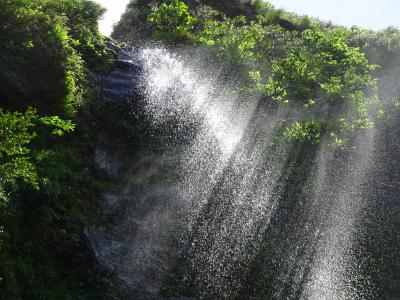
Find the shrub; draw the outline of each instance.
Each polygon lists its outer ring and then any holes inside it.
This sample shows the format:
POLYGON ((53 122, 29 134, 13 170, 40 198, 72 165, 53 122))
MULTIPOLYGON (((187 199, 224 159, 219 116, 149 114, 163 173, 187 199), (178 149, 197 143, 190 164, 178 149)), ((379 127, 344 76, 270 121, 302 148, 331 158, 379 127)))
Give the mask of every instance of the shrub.
POLYGON ((191 26, 196 22, 195 18, 189 13, 188 6, 184 3, 178 0, 174 0, 169 4, 164 3, 154 9, 156 10, 147 17, 149 21, 154 24, 155 28, 154 33, 155 37, 166 40, 171 42, 175 42, 180 41, 188 37, 190 30, 191 26))
POLYGON ((68 0, 59 0, 55 1, 43 0, 30 1, 22 0, 1 0, 0 5, 0 18, 2 22, 0 29, 0 46, 2 50, 0 54, 0 79, 3 85, 0 96, 7 107, 13 110, 17 109, 23 110, 30 106, 35 106, 42 114, 58 114, 71 115, 82 101, 85 89, 88 67, 96 69, 106 63, 107 55, 104 45, 104 41, 97 29, 97 20, 104 11, 96 4, 90 1, 68 0))

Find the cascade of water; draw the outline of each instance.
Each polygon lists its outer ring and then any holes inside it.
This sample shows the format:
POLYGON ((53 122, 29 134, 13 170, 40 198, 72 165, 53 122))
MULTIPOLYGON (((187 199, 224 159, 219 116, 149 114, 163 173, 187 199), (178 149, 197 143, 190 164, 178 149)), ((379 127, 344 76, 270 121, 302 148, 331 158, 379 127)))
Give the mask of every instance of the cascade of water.
MULTIPOLYGON (((192 236, 187 252, 190 267, 196 274, 189 279, 207 289, 209 294, 231 296, 239 289, 243 274, 251 262, 279 199, 279 193, 275 190, 287 157, 283 155, 278 158, 266 160, 266 144, 276 126, 276 119, 259 117, 255 111, 257 100, 251 99, 243 103, 237 97, 226 97, 220 87, 213 85, 208 79, 196 78, 196 72, 186 64, 162 49, 142 51, 145 70, 145 87, 148 114, 157 122, 166 122, 172 117, 184 123, 196 118, 200 120, 197 134, 193 143, 183 155, 181 169, 184 174, 181 186, 186 212, 191 217, 185 220, 192 236)), ((362 196, 356 195, 362 181, 354 182, 354 178, 362 178, 369 162, 368 151, 364 151, 360 157, 349 164, 349 171, 344 179, 338 181, 336 176, 325 182, 326 163, 317 160, 318 175, 313 200, 311 196, 310 210, 327 218, 316 222, 314 245, 307 250, 310 254, 308 265, 309 273, 298 277, 306 276, 302 294, 303 299, 335 299, 354 298, 357 294, 346 280, 347 273, 354 277, 358 275, 353 269, 351 253, 352 242, 357 234, 357 219, 362 208, 362 196), (332 184, 336 184, 337 190, 331 190, 332 184), (338 187, 338 182, 342 182, 344 186, 338 187)))
POLYGON ((361 142, 355 145, 364 151, 350 155, 342 166, 325 144, 304 149, 303 145, 280 139, 282 126, 280 121, 293 115, 290 110, 281 108, 273 112, 260 108, 258 97, 245 97, 233 92, 234 87, 219 83, 218 77, 205 73, 201 65, 161 48, 150 48, 139 51, 138 57, 143 67, 140 83, 146 116, 158 126, 172 128, 178 139, 190 135, 190 140, 177 149, 179 179, 176 197, 165 196, 164 203, 146 216, 153 229, 144 233, 137 232, 130 246, 132 265, 124 274, 124 278, 142 273, 137 285, 143 284, 154 273, 158 282, 152 288, 159 288, 164 276, 152 262, 163 265, 163 272, 169 272, 177 259, 180 265, 179 289, 205 298, 239 298, 243 295, 255 295, 273 299, 364 299, 368 289, 359 292, 360 280, 365 279, 358 268, 357 239, 362 218, 366 210, 362 192, 365 178, 372 160, 369 150, 374 135, 360 138, 361 142), (178 258, 170 259, 176 255, 161 250, 172 239, 178 239, 178 258), (305 152, 311 152, 308 158, 303 157, 305 152), (171 239, 170 234, 178 235, 171 239), (257 281, 266 281, 260 285, 257 281))
MULTIPOLYGON (((253 253, 261 242, 263 233, 268 225, 278 199, 276 190, 287 151, 283 146, 280 154, 269 158, 266 149, 279 119, 277 114, 263 115, 256 111, 258 98, 249 98, 244 101, 208 78, 199 78, 195 69, 162 49, 143 50, 141 55, 144 67, 143 87, 146 95, 146 112, 156 122, 163 123, 173 119, 180 123, 197 123, 197 130, 193 141, 182 155, 180 170, 182 174, 181 191, 183 201, 182 206, 184 218, 182 219, 190 236, 190 241, 185 253, 190 268, 195 274, 189 280, 205 288, 216 295, 232 296, 237 292, 243 279, 239 271, 245 272, 253 261, 253 253)), ((287 110, 280 113, 287 114, 287 110)))
POLYGON ((312 261, 308 280, 301 298, 314 300, 321 299, 365 299, 373 294, 373 288, 368 280, 360 271, 358 263, 356 244, 358 236, 362 230, 362 218, 368 211, 368 204, 364 198, 363 191, 373 159, 371 150, 374 137, 372 133, 369 135, 363 135, 362 140, 357 144, 357 148, 362 150, 350 156, 344 169, 344 174, 335 175, 330 178, 325 178, 323 185, 324 190, 319 196, 316 204, 320 207, 327 207, 322 201, 330 201, 327 212, 320 214, 326 218, 320 221, 319 235, 312 261))

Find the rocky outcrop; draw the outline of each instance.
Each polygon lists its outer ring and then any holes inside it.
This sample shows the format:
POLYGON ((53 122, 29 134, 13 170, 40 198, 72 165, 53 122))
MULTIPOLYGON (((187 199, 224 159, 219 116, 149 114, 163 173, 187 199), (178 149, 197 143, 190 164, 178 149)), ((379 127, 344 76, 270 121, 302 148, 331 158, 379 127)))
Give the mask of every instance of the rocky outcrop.
POLYGON ((108 48, 114 52, 116 58, 114 70, 110 73, 98 79, 98 97, 104 100, 124 104, 130 103, 136 99, 138 95, 137 86, 141 68, 139 62, 135 60, 133 55, 134 49, 123 49, 111 40, 108 44, 108 48))

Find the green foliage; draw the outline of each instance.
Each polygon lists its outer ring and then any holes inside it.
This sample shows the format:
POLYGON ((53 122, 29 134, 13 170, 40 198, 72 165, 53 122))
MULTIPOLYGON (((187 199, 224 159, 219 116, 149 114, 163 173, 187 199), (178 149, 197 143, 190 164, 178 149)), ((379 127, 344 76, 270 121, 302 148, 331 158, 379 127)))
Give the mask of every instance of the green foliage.
MULTIPOLYGON (((111 282, 102 280, 101 275, 92 271, 92 265, 86 256, 85 239, 82 231, 95 220, 100 198, 98 194, 99 185, 87 163, 91 160, 86 158, 70 140, 67 147, 58 135, 73 131, 74 125, 69 121, 65 121, 58 117, 39 117, 34 109, 29 108, 26 113, 0 111, 0 276, 3 280, 0 284, 0 298, 5 299, 114 299, 111 282), (95 291, 102 291, 100 295, 95 291)), ((85 146, 86 151, 92 151, 89 146, 85 146)))
POLYGON ((278 24, 279 20, 284 17, 284 11, 281 9, 275 9, 273 5, 271 3, 262 1, 263 0, 252 0, 252 4, 255 8, 257 12, 257 20, 263 25, 269 25, 278 24))
POLYGON ((105 47, 105 38, 98 32, 97 21, 104 10, 92 1, 82 0, 0 0, 0 80, 2 84, 0 116, 0 299, 114 299, 111 283, 95 272, 86 250, 83 230, 97 219, 95 207, 99 205, 98 191, 100 186, 90 165, 89 155, 93 152, 93 142, 85 139, 92 127, 84 125, 84 118, 75 112, 81 109, 91 88, 88 83, 92 72, 101 72, 107 69, 113 59, 105 47))
POLYGON ((24 114, 16 112, 12 113, 6 112, 0 109, 0 189, 4 190, 8 187, 16 187, 18 179, 22 179, 25 182, 37 186, 37 178, 35 169, 31 162, 29 156, 31 151, 29 145, 36 135, 36 134, 32 129, 34 126, 35 111, 30 109, 24 114))
POLYGON ((155 28, 154 33, 156 38, 160 38, 166 40, 170 42, 175 42, 180 41, 188 37, 191 27, 197 20, 189 13, 188 7, 185 3, 178 0, 171 0, 173 1, 169 4, 164 3, 157 7, 156 7, 154 12, 148 16, 148 21, 154 24, 155 28))
POLYGON ((83 161, 81 153, 72 148, 64 146, 56 146, 49 149, 32 151, 32 161, 36 169, 39 190, 32 190, 21 185, 18 193, 13 195, 7 206, 7 212, 0 211, 6 217, 0 221, 4 224, 5 234, 1 240, 4 245, 0 252, 0 273, 5 278, 7 298, 13 299, 113 299, 110 284, 97 281, 98 274, 92 274, 90 262, 84 257, 85 238, 82 230, 92 223, 98 204, 97 187, 92 175, 83 161), (102 292, 96 294, 96 289, 102 292))
POLYGON ((287 102, 292 101, 308 101, 318 96, 325 101, 338 100, 349 100, 357 102, 365 101, 366 96, 363 92, 366 87, 373 86, 374 82, 370 73, 375 67, 369 64, 364 55, 356 48, 349 47, 342 38, 334 33, 326 33, 314 30, 307 30, 303 33, 301 46, 292 50, 288 54, 284 59, 273 61, 272 70, 272 76, 268 78, 264 91, 267 96, 279 101, 287 102))
POLYGON ((197 41, 201 44, 218 48, 218 54, 233 64, 239 65, 247 62, 253 59, 261 58, 261 51, 269 47, 271 43, 267 37, 267 33, 260 24, 253 23, 250 25, 245 25, 246 21, 245 17, 238 17, 231 20, 227 20, 221 23, 215 20, 206 21, 203 26, 204 28, 196 37, 197 41))
POLYGON ((323 126, 320 122, 313 120, 309 120, 311 121, 304 121, 300 122, 296 121, 293 123, 291 127, 287 128, 286 132, 286 136, 293 140, 308 141, 312 143, 319 143, 321 138, 321 134, 323 130, 323 126))
POLYGON ((69 121, 65 121, 57 116, 43 117, 38 117, 34 109, 30 108, 24 113, 15 112, 11 113, 0 109, 0 180, 1 190, 8 188, 15 188, 20 178, 26 183, 38 188, 36 167, 31 163, 31 151, 30 144, 37 136, 36 130, 39 123, 53 128, 51 132, 55 135, 61 136, 66 132, 71 132, 76 126, 69 121))
MULTIPOLYGON (((317 120, 323 120, 328 131, 337 134, 353 132, 355 128, 362 129, 370 127, 372 123, 368 118, 368 106, 373 103, 378 103, 376 91, 376 82, 371 75, 376 66, 369 63, 364 54, 358 48, 349 46, 339 30, 323 31, 317 28, 304 30, 301 34, 290 33, 277 26, 264 26, 259 23, 252 22, 248 24, 242 16, 233 20, 227 20, 221 23, 215 20, 206 22, 203 30, 196 35, 197 40, 203 44, 217 48, 217 54, 230 62, 230 65, 241 66, 241 70, 248 70, 250 84, 246 91, 259 91, 266 100, 272 99, 283 104, 301 108, 309 119, 304 125, 314 125, 317 120), (341 107, 339 113, 331 114, 332 107, 341 107), (256 70, 251 70, 251 66, 257 66, 256 70)), ((294 123, 292 128, 289 128, 289 137, 303 137, 307 139, 312 136, 319 141, 319 135, 307 133, 310 128, 299 125, 304 123, 294 123)))
POLYGON ((0 29, 0 46, 2 50, 0 54, 0 79, 4 87, 0 93, 7 106, 14 110, 22 110, 29 106, 34 106, 43 114, 58 114, 71 115, 82 101, 85 92, 86 80, 88 71, 86 67, 97 69, 106 64, 108 58, 104 44, 104 39, 97 31, 97 20, 104 11, 97 5, 90 1, 68 0, 59 0, 55 1, 43 0, 28 1, 24 0, 0 0, 0 18, 2 22, 0 29))
POLYGON ((66 21, 65 25, 67 26, 69 35, 71 39, 71 44, 81 57, 89 69, 95 71, 101 71, 111 58, 105 46, 105 38, 99 33, 98 26, 98 21, 104 13, 105 9, 95 2, 88 0, 64 0, 62 1, 42 0, 43 4, 40 3, 37 7, 41 7, 45 12, 55 17, 60 16, 64 17, 66 21))
MULTIPOLYGON (((72 117, 87 95, 90 73, 105 70, 112 59, 104 46, 105 40, 98 32, 97 21, 104 10, 91 0, 0 0, 0 72, 2 109, 0 109, 0 298, 51 299, 113 299, 110 283, 90 272, 90 263, 82 250, 85 242, 82 232, 95 219, 101 185, 90 165, 97 133, 90 130, 98 124, 106 122, 115 136, 115 143, 129 149, 142 147, 162 149, 161 145, 172 144, 155 138, 155 130, 143 120, 133 124, 112 111, 108 104, 83 107, 75 117, 74 122, 64 120, 65 116, 72 117), (87 108, 93 115, 94 108, 102 111, 90 117, 81 112, 87 108), (141 137, 132 136, 132 132, 141 132, 141 137)), ((268 151, 277 152, 286 140, 279 138, 286 135, 297 147, 306 149, 296 159, 293 169, 305 154, 312 156, 321 139, 328 138, 332 148, 344 148, 352 134, 372 126, 376 120, 370 120, 371 111, 375 113, 379 120, 398 115, 400 94, 397 89, 399 66, 393 62, 400 59, 400 35, 398 30, 391 28, 377 33, 356 28, 337 27, 306 17, 301 17, 276 9, 268 2, 252 1, 258 15, 244 17, 226 18, 223 13, 204 5, 187 5, 181 1, 157 1, 133 0, 116 29, 124 31, 134 26, 154 37, 173 44, 182 41, 207 48, 209 52, 228 65, 226 74, 233 70, 245 79, 237 91, 261 95, 260 104, 288 107, 295 113, 286 120, 279 120, 282 125, 276 133, 279 144, 269 145, 268 151), (380 98, 386 98, 393 105, 385 107, 380 102, 380 98), (388 84, 388 70, 394 79, 388 84), (383 78, 376 81, 373 76, 383 78)), ((299 180, 308 176, 295 176, 299 180)))
POLYGON ((71 121, 70 120, 66 121, 57 116, 50 116, 46 117, 43 117, 38 120, 45 125, 50 126, 54 128, 52 132, 52 134, 60 136, 64 135, 64 133, 73 131, 75 127, 75 125, 71 123, 71 121))
POLYGON ((14 109, 24 108, 30 105, 34 105, 44 112, 54 111, 61 112, 71 112, 73 108, 81 99, 82 93, 83 69, 81 59, 71 45, 71 41, 68 34, 68 29, 65 24, 65 19, 60 16, 53 17, 43 11, 34 8, 25 1, 5 1, 0 1, 0 18, 4 21, 1 30, 0 46, 2 50, 0 57, 0 77, 6 88, 2 92, 2 96, 10 107, 14 109))
POLYGON ((112 37, 120 41, 127 40, 126 36, 130 35, 132 39, 133 38, 132 34, 138 36, 142 39, 146 38, 152 35, 150 31, 147 29, 148 21, 148 17, 152 12, 151 2, 144 0, 130 0, 128 4, 124 13, 122 14, 118 23, 114 25, 113 30, 112 37))
MULTIPOLYGON (((301 113, 293 122, 320 122, 324 124, 325 132, 332 144, 340 144, 355 132, 373 126, 373 119, 384 119, 393 118, 392 114, 388 112, 397 110, 395 106, 399 93, 396 88, 396 75, 400 70, 393 62, 400 58, 400 35, 397 29, 391 28, 377 33, 355 27, 348 29, 305 16, 300 16, 277 9, 268 2, 252 0, 255 14, 230 18, 224 17, 224 12, 209 8, 204 2, 200 4, 189 3, 189 7, 178 1, 151 1, 157 4, 153 12, 149 11, 149 3, 140 0, 131 2, 128 12, 134 12, 130 23, 128 14, 122 19, 127 31, 129 26, 141 27, 141 34, 146 31, 146 25, 141 26, 139 22, 147 21, 154 38, 173 43, 184 40, 208 48, 207 53, 216 55, 227 67, 227 71, 242 75, 244 85, 238 87, 238 92, 259 93, 265 102, 275 101, 280 105, 290 106, 301 113), (389 83, 388 76, 381 80, 373 77, 381 77, 382 67, 392 74, 389 83), (382 99, 390 102, 391 106, 382 103, 382 99)), ((292 125, 288 121, 289 131, 292 125)))
MULTIPOLYGON (((2 280, 0 292, 1 299, 114 299, 111 282, 102 281, 100 274, 93 273, 91 263, 85 255, 85 239, 82 231, 95 220, 99 200, 98 193, 100 186, 88 165, 89 160, 84 156, 74 142, 64 146, 62 135, 73 132, 75 125, 56 116, 41 117, 30 107, 25 113, 0 111, 0 276, 2 280), (95 291, 101 290, 101 296, 95 291)), ((85 151, 92 151, 89 146, 85 146, 85 151)), ((82 140, 79 136, 74 139, 82 140)))

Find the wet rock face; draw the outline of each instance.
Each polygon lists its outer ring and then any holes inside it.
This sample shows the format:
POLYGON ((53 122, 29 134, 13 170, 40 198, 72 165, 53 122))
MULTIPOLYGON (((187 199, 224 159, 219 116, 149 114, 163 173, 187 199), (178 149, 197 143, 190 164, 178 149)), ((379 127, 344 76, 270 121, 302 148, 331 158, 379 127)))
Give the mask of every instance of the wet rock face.
POLYGON ((98 169, 102 171, 108 178, 112 179, 116 179, 119 174, 119 163, 113 156, 111 150, 112 147, 109 142, 106 134, 103 132, 99 133, 98 140, 98 144, 96 148, 95 153, 94 161, 98 169))
POLYGON ((103 194, 103 213, 107 220, 107 224, 91 227, 86 230, 86 236, 98 262, 104 270, 114 275, 118 282, 122 282, 127 294, 125 299, 159 299, 164 277, 173 264, 174 255, 170 253, 176 253, 171 237, 177 235, 172 233, 176 230, 174 222, 176 213, 179 209, 179 200, 177 188, 174 183, 161 183, 149 169, 159 170, 169 164, 161 157, 149 156, 133 166, 131 171, 132 175, 122 190, 116 193, 110 192, 103 194))
MULTIPOLYGON (((159 299, 163 277, 170 267, 172 256, 170 233, 174 228, 174 215, 177 209, 177 189, 174 183, 164 183, 160 177, 165 169, 171 169, 167 160, 149 153, 137 154, 132 159, 119 156, 108 131, 100 131, 94 159, 97 168, 107 178, 113 182, 124 182, 119 189, 106 192, 102 195, 103 201, 102 212, 106 222, 86 229, 85 233, 90 246, 100 266, 122 284, 127 294, 123 299, 159 299), (128 164, 130 168, 124 168, 124 164, 128 164)), ((139 62, 135 58, 135 52, 121 48, 111 41, 108 46, 114 53, 117 59, 113 71, 98 80, 99 99, 123 105, 131 110, 139 107, 141 102, 141 95, 138 87, 142 69, 139 62)))
POLYGON ((124 104, 134 101, 138 96, 137 86, 141 70, 141 67, 138 61, 134 59, 133 50, 123 49, 121 48, 113 42, 109 42, 108 47, 115 53, 116 59, 114 70, 109 74, 100 78, 98 83, 99 87, 99 97, 104 100, 124 104))

